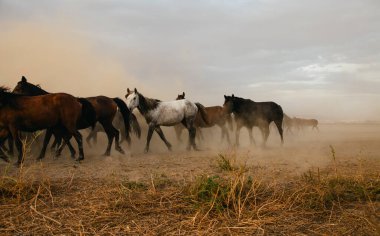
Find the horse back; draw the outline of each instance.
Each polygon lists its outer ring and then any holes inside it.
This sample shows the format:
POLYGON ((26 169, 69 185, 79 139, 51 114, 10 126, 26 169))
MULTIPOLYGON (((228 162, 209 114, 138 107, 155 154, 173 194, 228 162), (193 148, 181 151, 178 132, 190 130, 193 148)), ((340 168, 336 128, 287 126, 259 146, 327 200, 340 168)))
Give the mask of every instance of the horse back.
POLYGON ((104 96, 98 96, 94 97, 90 97, 86 98, 92 105, 93 106, 97 116, 97 119, 101 119, 107 117, 112 117, 112 119, 115 115, 117 110, 117 105, 111 98, 104 96))

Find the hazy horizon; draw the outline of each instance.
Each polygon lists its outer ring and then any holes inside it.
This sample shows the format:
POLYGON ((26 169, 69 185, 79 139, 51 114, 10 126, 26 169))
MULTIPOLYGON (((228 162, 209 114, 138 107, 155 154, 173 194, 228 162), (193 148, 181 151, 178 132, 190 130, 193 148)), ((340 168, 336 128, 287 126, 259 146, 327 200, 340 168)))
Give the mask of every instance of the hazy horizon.
POLYGON ((254 1, 113 1, 98 0, 72 1, 54 1, 40 0, 34 1, 0 0, 0 71, 1 85, 13 88, 23 75, 46 90, 52 92, 67 92, 77 96, 103 95, 124 97, 127 89, 136 87, 146 96, 169 101, 184 91, 189 99, 208 105, 223 105, 225 93, 258 101, 275 101, 283 107, 284 112, 292 116, 319 119, 323 121, 380 121, 380 2, 375 0, 297 1, 264 0, 254 1))

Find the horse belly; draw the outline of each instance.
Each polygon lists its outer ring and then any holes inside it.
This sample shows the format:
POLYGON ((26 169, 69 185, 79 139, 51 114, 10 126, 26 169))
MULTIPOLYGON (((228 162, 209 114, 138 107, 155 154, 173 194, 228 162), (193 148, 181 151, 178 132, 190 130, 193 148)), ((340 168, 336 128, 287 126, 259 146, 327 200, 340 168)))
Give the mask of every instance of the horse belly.
POLYGON ((184 114, 176 110, 167 110, 160 112, 160 113, 157 120, 157 125, 168 126, 172 126, 181 122, 184 118, 184 114))

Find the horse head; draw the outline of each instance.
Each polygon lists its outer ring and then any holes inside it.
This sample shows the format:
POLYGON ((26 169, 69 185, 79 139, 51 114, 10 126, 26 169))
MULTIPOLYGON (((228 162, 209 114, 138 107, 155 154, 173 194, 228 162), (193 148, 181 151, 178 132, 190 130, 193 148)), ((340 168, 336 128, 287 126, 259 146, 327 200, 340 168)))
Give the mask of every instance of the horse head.
POLYGON ((127 88, 127 94, 125 95, 127 107, 128 107, 130 111, 133 111, 133 109, 139 106, 139 101, 140 95, 137 90, 136 87, 133 92, 127 88))
POLYGON ((185 99, 185 92, 183 92, 183 93, 178 95, 176 99, 176 100, 180 100, 185 99))
POLYGON ((223 105, 223 109, 225 112, 225 113, 229 114, 233 112, 234 110, 234 105, 235 97, 233 93, 232 96, 230 96, 224 95, 225 101, 223 105))

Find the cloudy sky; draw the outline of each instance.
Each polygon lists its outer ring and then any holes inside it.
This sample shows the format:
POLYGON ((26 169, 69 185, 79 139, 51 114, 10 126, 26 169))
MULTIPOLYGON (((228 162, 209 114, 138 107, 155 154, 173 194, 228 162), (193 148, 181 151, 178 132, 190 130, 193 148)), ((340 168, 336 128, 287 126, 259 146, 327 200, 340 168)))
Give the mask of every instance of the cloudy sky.
POLYGON ((189 1, 167 0, 149 1, 69 0, 65 1, 45 0, 30 1, 0 0, 0 77, 3 85, 13 88, 22 75, 26 75, 31 82, 38 83, 47 90, 53 92, 63 91, 82 96, 104 94, 110 96, 124 96, 127 87, 137 87, 145 96, 168 100, 175 98, 178 93, 185 91, 189 99, 208 105, 222 105, 224 94, 232 94, 257 101, 274 101, 282 105, 285 112, 292 116, 316 118, 325 121, 351 121, 380 120, 380 0, 321 0, 317 1, 293 0, 254 0, 250 1, 194 0, 189 1))

